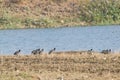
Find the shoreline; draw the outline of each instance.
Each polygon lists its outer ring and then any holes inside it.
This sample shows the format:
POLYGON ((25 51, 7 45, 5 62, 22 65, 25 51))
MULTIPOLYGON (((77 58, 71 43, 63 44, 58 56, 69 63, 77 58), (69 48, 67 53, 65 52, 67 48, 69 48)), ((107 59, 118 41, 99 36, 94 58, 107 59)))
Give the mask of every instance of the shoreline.
MULTIPOLYGON (((31 53, 33 52, 29 53, 24 53, 20 51, 17 55, 15 55, 11 53, 4 53, 6 54, 0 53, 0 56, 29 56, 34 55, 32 56, 41 55, 47 55, 56 54, 54 55, 65 54, 70 54, 68 55, 77 54, 86 54, 90 55, 95 54, 107 54, 105 55, 114 54, 119 54, 120 52, 120 51, 111 51, 111 49, 107 49, 99 51, 96 51, 91 49, 89 50, 72 50, 58 51, 53 51, 51 52, 53 53, 49 54, 49 51, 42 51, 40 54, 38 50, 38 52, 36 52, 36 54, 31 53)), ((33 51, 34 51, 34 50, 33 49, 33 51)), ((37 51, 37 50, 36 49, 36 51, 37 51)), ((16 50, 16 52, 17 52, 17 51, 16 50)), ((14 53, 14 52, 13 51, 13 53, 14 53)))
POLYGON ((71 28, 82 27, 80 28, 87 27, 99 27, 97 26, 101 27, 106 26, 104 27, 115 26, 120 26, 120 24, 108 24, 106 25, 90 25, 84 26, 78 25, 80 26, 76 26, 72 25, 74 26, 71 26, 67 27, 69 26, 64 26, 54 27, 50 27, 38 28, 11 28, 3 29, 5 28, 1 29, 0 30, 22 30, 27 29, 25 30, 30 29, 49 29, 56 28, 54 29, 61 28, 71 28))

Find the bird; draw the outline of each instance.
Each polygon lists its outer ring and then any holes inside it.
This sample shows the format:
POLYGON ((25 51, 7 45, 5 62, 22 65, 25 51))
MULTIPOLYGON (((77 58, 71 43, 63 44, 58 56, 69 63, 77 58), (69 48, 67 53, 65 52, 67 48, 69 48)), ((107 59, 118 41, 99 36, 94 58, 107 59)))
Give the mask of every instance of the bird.
POLYGON ((36 49, 31 52, 31 53, 35 55, 39 53, 40 49, 36 49))
POLYGON ((31 53, 35 55, 36 54, 36 50, 33 50, 31 53))
POLYGON ((94 49, 91 49, 87 51, 88 54, 92 54, 93 50, 94 49))
POLYGON ((40 51, 40 47, 39 49, 36 49, 36 51, 40 51))
POLYGON ((106 54, 107 54, 111 53, 111 49, 106 49, 108 50, 102 50, 101 53, 106 54))
POLYGON ((18 55, 19 54, 21 50, 17 50, 19 51, 15 51, 14 54, 14 55, 18 55))
POLYGON ((44 50, 45 49, 41 49, 39 52, 40 55, 44 50))
POLYGON ((39 49, 36 49, 36 54, 40 54, 38 53, 42 50, 39 49))
POLYGON ((57 49, 55 48, 54 48, 47 53, 50 54, 57 49))

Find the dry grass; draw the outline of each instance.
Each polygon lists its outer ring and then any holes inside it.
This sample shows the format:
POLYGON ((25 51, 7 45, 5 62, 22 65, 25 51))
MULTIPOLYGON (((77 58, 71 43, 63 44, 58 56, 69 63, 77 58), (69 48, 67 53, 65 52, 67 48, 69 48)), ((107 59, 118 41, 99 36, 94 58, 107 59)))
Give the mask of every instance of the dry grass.
POLYGON ((119 0, 98 0, 94 1, 90 0, 33 0, 0 0, 0 29, 7 29, 26 28, 40 28, 61 27, 80 26, 95 25, 120 24, 120 12, 119 8, 120 2, 119 0))
POLYGON ((83 51, 70 51, 66 52, 54 52, 53 54, 47 55, 49 54, 33 55, 29 55, 11 56, 13 55, 7 56, 0 56, 0 80, 38 80, 60 80, 63 76, 64 80, 120 80, 120 76, 119 78, 120 72, 120 54, 100 54, 95 52, 92 54, 87 54, 87 52, 83 51))

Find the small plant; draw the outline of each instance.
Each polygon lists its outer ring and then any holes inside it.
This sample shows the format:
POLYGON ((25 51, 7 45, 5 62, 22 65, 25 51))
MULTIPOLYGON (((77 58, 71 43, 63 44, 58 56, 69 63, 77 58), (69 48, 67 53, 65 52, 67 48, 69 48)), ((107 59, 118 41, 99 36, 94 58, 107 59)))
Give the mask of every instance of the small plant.
POLYGON ((26 26, 31 26, 31 25, 33 21, 32 19, 27 18, 23 21, 21 22, 26 26))
POLYGON ((68 0, 51 0, 54 2, 59 3, 66 2, 68 0))
POLYGON ((23 0, 8 0, 12 3, 19 3, 23 0))
POLYGON ((8 24, 9 22, 7 18, 1 17, 0 18, 0 25, 8 24))
POLYGON ((49 26, 47 27, 51 26, 52 23, 53 25, 53 20, 52 20, 48 18, 40 18, 40 19, 32 21, 32 25, 36 26, 37 27, 46 27, 49 26))

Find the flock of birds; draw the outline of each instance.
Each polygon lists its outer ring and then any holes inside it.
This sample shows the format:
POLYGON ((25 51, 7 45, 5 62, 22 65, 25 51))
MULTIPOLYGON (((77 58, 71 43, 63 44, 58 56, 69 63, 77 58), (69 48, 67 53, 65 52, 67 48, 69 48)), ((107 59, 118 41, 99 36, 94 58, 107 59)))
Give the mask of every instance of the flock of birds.
MULTIPOLYGON (((36 49, 32 51, 31 54, 36 55, 36 54, 40 54, 45 50, 43 49, 36 49)), ((14 54, 15 55, 19 55, 21 51, 22 50, 17 50, 19 51, 15 51, 14 54)), ((48 53, 49 54, 51 54, 54 50, 55 52, 56 48, 51 49, 48 53)))
MULTIPOLYGON (((32 51, 31 54, 36 55, 36 54, 40 54, 45 50, 43 49, 36 49, 32 51)), ((105 49, 107 50, 103 50, 99 53, 107 54, 111 53, 111 49, 105 49)), ((22 51, 20 50, 16 51, 15 50, 14 55, 20 55, 18 54, 22 51)), ((50 54, 56 50, 56 48, 51 49, 48 53, 49 54, 50 54)), ((91 49, 87 51, 88 54, 92 54, 90 53, 94 52, 93 49, 91 49)))
MULTIPOLYGON (((99 53, 105 54, 108 54, 112 52, 112 50, 110 49, 105 49, 107 50, 103 50, 99 53)), ((94 52, 93 49, 91 49, 87 51, 88 54, 92 54, 94 52)))

